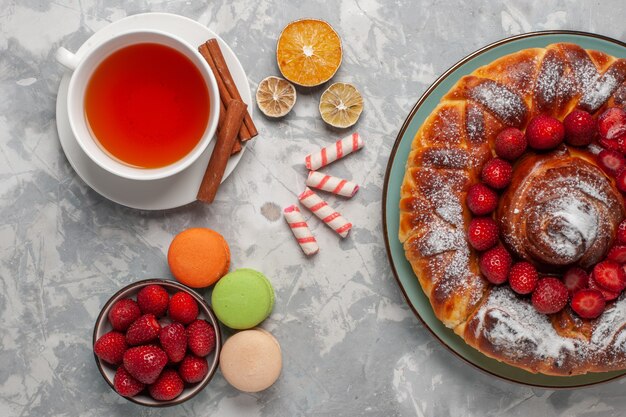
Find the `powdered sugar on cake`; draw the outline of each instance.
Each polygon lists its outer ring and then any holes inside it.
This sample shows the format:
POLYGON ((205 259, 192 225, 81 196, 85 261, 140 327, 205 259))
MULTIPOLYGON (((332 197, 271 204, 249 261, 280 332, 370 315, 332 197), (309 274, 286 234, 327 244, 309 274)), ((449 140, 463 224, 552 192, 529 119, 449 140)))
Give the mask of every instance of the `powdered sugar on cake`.
POLYGON ((488 109, 500 120, 511 126, 520 126, 525 122, 528 112, 527 106, 519 94, 509 89, 503 85, 490 80, 482 80, 484 81, 470 90, 470 97, 484 106, 488 109))
POLYGON ((618 199, 605 176, 596 168, 584 160, 571 156, 566 151, 553 155, 535 156, 535 166, 525 177, 518 179, 519 183, 511 200, 510 206, 504 206, 499 221, 505 242, 522 258, 552 265, 567 265, 581 262, 582 267, 587 267, 597 262, 607 248, 617 220, 614 211, 620 211, 618 199))
POLYGON ((540 361, 547 359, 556 360, 556 364, 561 366, 568 356, 575 356, 585 361, 598 362, 608 351, 626 353, 626 335, 624 319, 626 315, 626 299, 623 295, 594 322, 589 340, 583 337, 574 339, 559 335, 553 326, 550 317, 535 310, 529 300, 515 295, 509 287, 502 286, 493 288, 480 307, 467 323, 472 325, 474 339, 484 338, 496 348, 500 354, 506 355, 510 360, 533 359, 540 361))
MULTIPOLYGON (((536 311, 528 301, 517 296, 507 287, 494 287, 475 315, 473 319, 477 321, 474 333, 475 338, 484 337, 501 352, 505 352, 513 358, 520 358, 530 354, 546 358, 558 358, 566 351, 573 352, 576 345, 572 339, 559 336, 553 328, 549 317, 536 311)), ((578 353, 585 354, 584 348, 578 353)))
POLYGON ((558 222, 561 227, 547 230, 547 237, 553 249, 562 256, 571 258, 576 256, 581 249, 586 250, 588 246, 595 241, 598 230, 598 216, 600 215, 594 207, 570 195, 566 195, 562 198, 557 200, 552 200, 546 207, 548 215, 558 222))

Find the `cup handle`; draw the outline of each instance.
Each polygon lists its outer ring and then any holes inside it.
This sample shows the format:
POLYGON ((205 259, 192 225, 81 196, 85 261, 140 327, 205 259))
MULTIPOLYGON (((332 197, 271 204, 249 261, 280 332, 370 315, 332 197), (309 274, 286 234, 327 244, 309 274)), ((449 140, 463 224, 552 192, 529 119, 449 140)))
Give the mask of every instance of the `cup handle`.
POLYGON ((59 47, 56 52, 55 59, 62 65, 71 71, 74 71, 78 65, 79 61, 76 55, 72 53, 64 47, 59 47))

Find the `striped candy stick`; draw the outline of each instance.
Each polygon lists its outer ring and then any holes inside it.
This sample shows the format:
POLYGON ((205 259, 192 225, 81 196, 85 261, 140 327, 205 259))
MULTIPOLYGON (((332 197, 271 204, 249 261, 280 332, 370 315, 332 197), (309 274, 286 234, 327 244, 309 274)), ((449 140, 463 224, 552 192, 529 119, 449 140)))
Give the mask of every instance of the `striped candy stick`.
POLYGON ((356 132, 351 135, 345 137, 334 144, 324 148, 317 152, 306 156, 305 161, 306 167, 310 170, 316 170, 346 156, 347 155, 360 149, 364 146, 364 142, 358 133, 356 132))
POLYGON ((283 210, 285 219, 289 225, 298 243, 305 255, 310 256, 315 254, 319 251, 319 247, 314 236, 312 234, 302 214, 297 206, 294 205, 287 207, 283 210))
POLYGON ((356 183, 343 179, 315 171, 310 171, 307 178, 306 183, 307 186, 319 189, 339 195, 347 197, 351 197, 355 195, 359 188, 359 187, 356 183))
POLYGON ((307 186, 304 191, 298 198, 302 204, 310 210, 314 215, 320 219, 343 238, 347 236, 353 225, 345 219, 309 188, 307 186))

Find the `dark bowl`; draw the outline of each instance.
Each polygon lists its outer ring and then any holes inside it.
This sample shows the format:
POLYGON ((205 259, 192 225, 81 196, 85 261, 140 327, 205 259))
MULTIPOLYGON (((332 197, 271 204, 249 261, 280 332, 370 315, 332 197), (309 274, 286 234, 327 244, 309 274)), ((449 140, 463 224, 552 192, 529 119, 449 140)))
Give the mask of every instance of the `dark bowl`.
MULTIPOLYGON (((121 289, 108 300, 102 309, 95 323, 93 335, 93 345, 104 334, 113 330, 108 320, 108 313, 113 304, 120 299, 127 298, 136 298, 136 294, 145 286, 153 284, 161 285, 171 295, 179 291, 187 292, 197 301, 199 308, 198 318, 206 320, 214 326, 216 338, 215 349, 207 358, 209 370, 203 380, 192 385, 186 384, 182 393, 174 399, 167 401, 154 400, 145 391, 133 397, 122 397, 130 401, 141 405, 153 407, 165 407, 180 404, 190 399, 203 390, 213 377, 219 365, 219 355, 222 343, 221 332, 218 321, 212 310, 201 296, 192 289, 175 281, 162 279, 148 279, 133 283, 121 289)), ((109 386, 113 389, 114 376, 118 366, 109 364, 102 361, 94 354, 98 369, 109 386)))

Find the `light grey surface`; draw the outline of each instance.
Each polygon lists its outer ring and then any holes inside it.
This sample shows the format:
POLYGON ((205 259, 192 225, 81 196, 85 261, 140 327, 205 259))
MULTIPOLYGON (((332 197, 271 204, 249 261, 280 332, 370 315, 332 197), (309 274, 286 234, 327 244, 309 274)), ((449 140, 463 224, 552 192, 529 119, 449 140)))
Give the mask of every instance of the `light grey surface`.
POLYGON ((488 43, 519 32, 558 28, 586 30, 624 39, 626 14, 622 1, 587 2, 569 1, 497 2, 346 0, 339 2, 227 1, 81 1, 0 0, 0 416, 92 416, 115 415, 210 416, 340 416, 344 415, 493 416, 616 416, 625 414, 624 380, 592 388, 570 391, 532 389, 496 380, 465 365, 440 346, 410 313, 391 275, 382 241, 381 196, 385 166, 394 138, 415 100, 438 75, 463 56, 488 43), (168 212, 140 212, 111 203, 88 188, 71 169, 60 148, 55 125, 55 98, 62 71, 52 58, 58 45, 74 50, 95 31, 124 16, 149 11, 166 11, 194 18, 220 34, 240 57, 254 91, 262 78, 278 74, 274 56, 276 38, 284 24, 301 17, 321 17, 333 24, 343 39, 344 61, 333 81, 355 82, 365 98, 365 110, 356 128, 366 140, 365 149, 326 169, 330 173, 355 180, 363 187, 352 200, 328 198, 356 227, 344 241, 315 219, 309 219, 322 251, 310 261, 304 258, 276 209, 294 203, 306 177, 302 157, 319 146, 328 144, 343 133, 327 129, 316 112, 321 89, 300 92, 295 110, 282 121, 256 120, 260 133, 233 176, 223 185, 213 206, 195 204, 168 212), (277 291, 276 308, 264 325, 282 342, 285 369, 277 385, 260 394, 242 394, 229 387, 219 373, 203 393, 182 406, 160 410, 143 409, 118 397, 101 378, 92 359, 91 342, 92 326, 103 303, 121 286, 146 277, 169 277, 165 254, 173 235, 189 226, 211 226, 223 234, 231 244, 233 267, 253 267, 268 274, 277 291))

